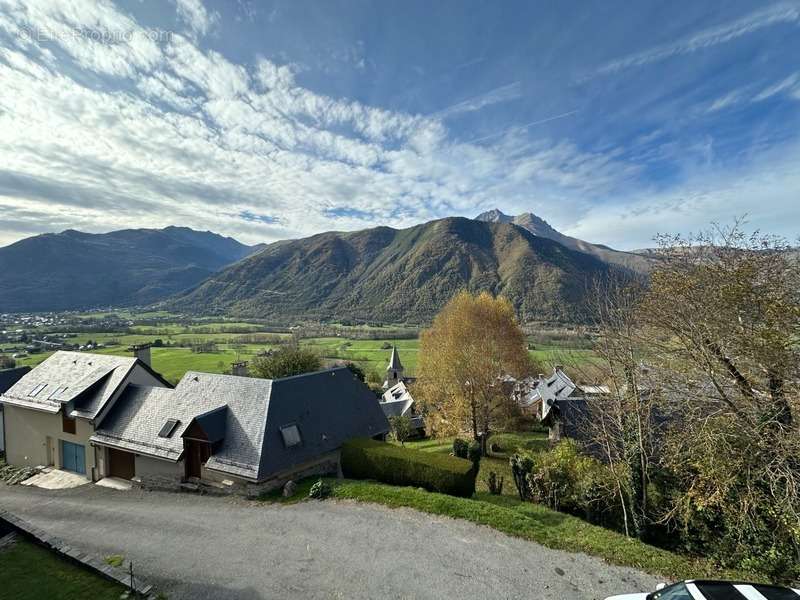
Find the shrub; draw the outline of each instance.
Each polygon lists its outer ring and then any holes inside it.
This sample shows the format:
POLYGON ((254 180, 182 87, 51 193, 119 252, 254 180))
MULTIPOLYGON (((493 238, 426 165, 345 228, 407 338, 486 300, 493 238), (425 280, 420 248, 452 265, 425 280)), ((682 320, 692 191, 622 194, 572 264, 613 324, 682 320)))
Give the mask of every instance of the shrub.
POLYGON ((309 491, 309 497, 312 498, 322 500, 328 498, 332 493, 332 489, 330 485, 324 482, 321 478, 315 483, 313 484, 309 491))
POLYGON ((457 496, 470 497, 474 494, 477 471, 470 462, 456 457, 410 449, 369 439, 355 439, 347 442, 343 445, 341 453, 341 463, 343 474, 347 477, 357 479, 371 479, 394 485, 422 487, 427 490, 457 496))
POLYGON ((395 415, 388 418, 391 430, 391 436, 402 445, 411 437, 414 431, 411 420, 407 415, 395 415))
POLYGON ((482 457, 482 451, 480 443, 478 441, 474 441, 468 445, 467 457, 473 464, 476 471, 479 469, 481 457, 482 457))
POLYGON ((549 452, 541 452, 532 457, 534 468, 526 475, 531 499, 557 510, 583 517, 592 522, 618 526, 616 516, 617 508, 611 476, 607 467, 599 461, 581 453, 576 444, 570 440, 564 440, 549 452))
POLYGON ((469 452, 469 442, 463 439, 459 438, 455 438, 453 442, 453 454, 455 457, 467 459, 468 458, 469 452))
POLYGON ((533 469, 534 463, 533 457, 527 452, 522 454, 515 454, 510 457, 509 462, 512 472, 516 489, 521 500, 530 500, 530 490, 527 477, 533 469))
POLYGON ((490 471, 488 475, 487 482, 487 486, 491 495, 501 495, 503 487, 504 482, 504 478, 502 476, 498 478, 496 472, 490 471))

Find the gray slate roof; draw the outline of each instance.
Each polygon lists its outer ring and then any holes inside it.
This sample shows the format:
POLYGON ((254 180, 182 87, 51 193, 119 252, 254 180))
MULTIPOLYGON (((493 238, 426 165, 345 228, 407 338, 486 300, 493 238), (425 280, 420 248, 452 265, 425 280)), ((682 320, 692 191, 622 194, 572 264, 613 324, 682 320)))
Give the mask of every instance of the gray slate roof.
POLYGON ((91 441, 96 442, 141 454, 145 454, 174 461, 178 461, 183 451, 183 445, 180 435, 188 422, 180 422, 171 438, 160 438, 157 434, 168 418, 176 418, 182 411, 173 389, 132 385, 128 385, 92 437, 91 441))
POLYGON ((392 352, 390 358, 389 363, 386 370, 388 371, 397 370, 401 370, 403 369, 396 346, 392 346, 392 352))
POLYGON ((137 362, 137 358, 64 351, 58 351, 24 376, 1 396, 0 401, 10 404, 57 414, 62 405, 73 402, 70 416, 94 419, 113 395, 137 362), (45 388, 33 397, 28 394, 40 384, 46 384, 45 388), (60 389, 64 390, 57 395, 53 394, 60 389))
POLYGON ((31 370, 30 366, 25 366, 0 371, 0 394, 4 393, 12 387, 23 376, 31 370))
POLYGON ((130 386, 110 412, 92 438, 96 442, 175 461, 180 459, 183 449, 182 435, 193 419, 197 418, 204 430, 216 439, 224 426, 224 436, 205 467, 224 473, 254 480, 263 480, 271 475, 334 450, 349 438, 379 435, 388 431, 388 423, 373 393, 345 367, 280 379, 272 380, 192 372, 186 373, 174 390, 130 386), (290 448, 284 446, 280 427, 297 424, 302 440, 301 445, 290 448), (170 439, 160 438, 157 434, 169 418, 180 420, 170 439), (227 410, 214 412, 224 406, 227 410))

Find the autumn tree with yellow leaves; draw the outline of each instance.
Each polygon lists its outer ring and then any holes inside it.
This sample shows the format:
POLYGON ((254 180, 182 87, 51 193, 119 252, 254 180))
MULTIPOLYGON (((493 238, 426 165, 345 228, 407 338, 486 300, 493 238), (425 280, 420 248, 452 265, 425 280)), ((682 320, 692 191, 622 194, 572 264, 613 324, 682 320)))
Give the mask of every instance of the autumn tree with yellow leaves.
POLYGON ((484 292, 475 295, 460 291, 437 315, 431 327, 423 332, 421 336, 416 393, 424 409, 430 434, 437 436, 455 435, 469 430, 476 440, 494 430, 508 426, 518 414, 518 408, 500 379, 505 375, 520 377, 528 375, 533 369, 523 333, 518 324, 513 307, 507 299, 484 292))

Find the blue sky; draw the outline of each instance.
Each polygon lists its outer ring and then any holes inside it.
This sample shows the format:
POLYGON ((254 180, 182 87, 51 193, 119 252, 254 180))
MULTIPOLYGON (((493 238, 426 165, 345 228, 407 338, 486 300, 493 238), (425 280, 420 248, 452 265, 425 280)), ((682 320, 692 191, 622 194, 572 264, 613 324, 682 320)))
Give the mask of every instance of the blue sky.
POLYGON ((690 232, 746 214, 751 227, 797 239, 800 220, 800 2, 433 2, 140 0, 92 2, 85 0, 0 0, 0 245, 37 233, 71 228, 96 232, 129 227, 183 225, 220 232, 252 243, 376 225, 405 226, 448 215, 471 216, 495 206, 508 213, 535 212, 564 233, 621 248, 647 247, 658 232, 690 232))

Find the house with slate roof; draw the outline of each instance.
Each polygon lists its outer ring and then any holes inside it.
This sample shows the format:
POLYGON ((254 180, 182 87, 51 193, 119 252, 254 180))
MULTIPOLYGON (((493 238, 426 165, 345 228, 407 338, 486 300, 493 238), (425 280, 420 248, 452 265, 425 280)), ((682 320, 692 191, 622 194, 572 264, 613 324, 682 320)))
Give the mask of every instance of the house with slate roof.
POLYGON ((417 435, 424 435, 425 431, 425 424, 423 416, 416 411, 414 399, 404 382, 400 381, 384 392, 381 398, 380 405, 387 418, 395 416, 406 416, 410 419, 411 426, 417 435))
POLYGON ((337 472, 338 451, 345 440, 355 437, 383 437, 389 430, 388 423, 373 394, 346 366, 312 373, 272 380, 194 372, 187 372, 173 390, 131 385, 91 438, 93 446, 133 456, 131 477, 147 485, 177 484, 181 481, 197 481, 250 491, 259 491, 283 485, 287 480, 318 473, 337 472), (160 469, 154 469, 150 461, 158 461, 160 469))
POLYGON ((137 357, 124 357, 63 351, 58 351, 22 377, 0 396, 4 414, 6 459, 9 464, 21 466, 52 466, 80 474, 91 480, 101 479, 107 468, 103 463, 103 457, 97 454, 90 445, 89 439, 128 386, 134 384, 165 388, 171 386, 145 362, 137 357))
POLYGON ((542 374, 535 378, 531 377, 519 381, 515 384, 512 394, 523 413, 534 417, 541 422, 549 426, 549 438, 554 442, 564 437, 578 438, 580 425, 587 413, 587 401, 606 397, 611 392, 606 385, 578 385, 568 376, 561 365, 556 365, 551 375, 547 378, 542 374))
POLYGON ((9 464, 49 465, 81 473, 94 480, 109 476, 129 479, 145 487, 175 488, 186 482, 254 494, 307 475, 337 472, 339 447, 352 437, 384 437, 389 430, 388 421, 370 389, 345 367, 272 380, 188 371, 173 389, 139 359, 82 353, 57 352, 23 378, 0 399, 15 415, 9 421, 8 451, 9 464))

